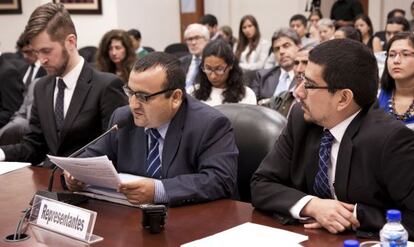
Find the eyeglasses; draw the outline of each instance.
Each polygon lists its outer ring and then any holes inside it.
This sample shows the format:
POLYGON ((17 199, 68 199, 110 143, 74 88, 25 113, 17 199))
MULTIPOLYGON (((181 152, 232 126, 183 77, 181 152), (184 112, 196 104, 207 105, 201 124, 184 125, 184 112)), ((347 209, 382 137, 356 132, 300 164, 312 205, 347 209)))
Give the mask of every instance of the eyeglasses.
POLYGON ((197 41, 204 38, 203 36, 195 35, 197 36, 189 37, 185 38, 185 41, 188 43, 190 43, 194 41, 197 41))
POLYGON ((398 56, 397 55, 402 59, 405 59, 410 57, 414 57, 414 52, 406 50, 403 50, 398 52, 396 51, 390 51, 387 55, 389 59, 394 59, 398 56))
POLYGON ((341 89, 347 89, 344 87, 336 87, 320 86, 316 85, 316 83, 312 81, 307 78, 302 74, 301 74, 297 76, 301 81, 302 82, 306 92, 308 91, 306 90, 319 89, 334 89, 332 90, 341 89))
POLYGON ((176 90, 173 88, 168 88, 158 92, 150 94, 140 92, 136 92, 130 89, 128 86, 124 85, 123 88, 124 91, 126 95, 130 98, 133 96, 135 96, 138 101, 144 102, 148 102, 152 97, 165 93, 169 91, 176 90))
POLYGON ((222 67, 212 68, 203 66, 202 68, 201 66, 202 71, 207 74, 210 74, 214 72, 217 75, 223 75, 226 71, 228 68, 228 66, 224 67, 222 67))

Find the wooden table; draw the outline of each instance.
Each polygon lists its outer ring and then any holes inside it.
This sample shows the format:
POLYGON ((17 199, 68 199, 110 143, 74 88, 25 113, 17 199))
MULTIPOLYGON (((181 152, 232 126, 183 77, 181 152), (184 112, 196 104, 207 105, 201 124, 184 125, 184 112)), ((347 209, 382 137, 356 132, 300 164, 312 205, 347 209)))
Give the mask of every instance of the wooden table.
MULTIPOLYGON (((251 204, 230 200, 222 200, 201 204, 169 209, 165 230, 159 234, 152 234, 141 228, 141 213, 140 209, 92 199, 81 206, 98 213, 94 234, 104 237, 103 241, 92 245, 95 246, 176 246, 217 233, 246 222, 251 222, 287 230, 309 236, 309 240, 301 244, 305 246, 316 246, 320 247, 329 246, 342 246, 345 239, 351 239, 356 238, 352 232, 338 235, 331 234, 324 230, 305 230, 302 225, 290 226, 283 226, 270 217, 253 209, 251 204)), ((22 169, 0 176, 0 238, 0 246, 83 246, 82 242, 48 232, 41 236, 30 228, 28 232, 31 237, 27 241, 16 243, 8 243, 3 240, 4 236, 13 233, 22 211, 27 207, 28 203, 36 191, 46 189, 50 171, 43 168, 30 167, 22 169), (41 239, 45 237, 50 239, 41 239)), ((59 190, 59 182, 56 175, 54 187, 59 190)))

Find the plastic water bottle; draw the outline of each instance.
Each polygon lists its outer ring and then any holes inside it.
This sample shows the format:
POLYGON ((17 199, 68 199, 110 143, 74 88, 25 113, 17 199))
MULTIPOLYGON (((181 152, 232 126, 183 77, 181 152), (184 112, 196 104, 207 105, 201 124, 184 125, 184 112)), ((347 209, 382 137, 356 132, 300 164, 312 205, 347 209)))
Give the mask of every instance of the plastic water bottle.
POLYGON ((345 240, 343 246, 344 247, 359 247, 359 242, 356 240, 345 240))
POLYGON ((387 222, 383 227, 380 232, 380 235, 381 247, 405 247, 407 246, 408 234, 401 223, 400 224, 401 218, 401 212, 398 210, 388 210, 387 213, 387 222))

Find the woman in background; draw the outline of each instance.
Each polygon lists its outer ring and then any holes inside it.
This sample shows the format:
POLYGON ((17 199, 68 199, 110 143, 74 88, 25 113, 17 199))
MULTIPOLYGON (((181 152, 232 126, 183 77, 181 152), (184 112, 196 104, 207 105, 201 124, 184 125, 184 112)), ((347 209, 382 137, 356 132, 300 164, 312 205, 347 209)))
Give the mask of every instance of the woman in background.
POLYGON ((373 36, 373 28, 372 23, 369 17, 370 16, 364 15, 366 14, 361 14, 356 17, 354 21, 354 27, 360 31, 361 33, 362 38, 362 42, 370 48, 374 53, 377 52, 382 51, 382 46, 381 46, 379 38, 373 36), (378 41, 374 43, 374 39, 378 39, 378 41))
POLYGON ((237 58, 240 61, 239 66, 244 70, 254 70, 263 69, 266 59, 269 54, 270 44, 269 42, 261 38, 261 36, 258 24, 255 18, 251 15, 246 15, 241 19, 239 29, 239 39, 237 44, 235 53, 237 58))
POLYGON ((323 18, 323 16, 320 10, 318 9, 314 9, 310 14, 308 18, 308 28, 309 38, 310 38, 319 42, 320 40, 318 25, 319 20, 323 18))
POLYGON ((107 72, 113 73, 117 75, 126 83, 128 82, 129 74, 131 70, 132 66, 135 61, 136 57, 129 36, 126 31, 120 30, 115 29, 110 31, 105 34, 101 40, 98 50, 97 63, 97 68, 102 71, 107 72))
POLYGON ((379 97, 379 103, 381 108, 382 108, 396 119, 404 122, 409 128, 414 129, 414 35, 410 32, 401 32, 394 35, 388 43, 387 56, 384 71, 381 80, 381 89, 379 97))
POLYGON ((233 32, 230 26, 225 25, 225 26, 220 27, 219 32, 221 36, 225 41, 229 43, 233 50, 233 48, 237 41, 237 39, 233 36, 233 32))
POLYGON ((334 38, 335 28, 334 21, 331 21, 333 20, 326 18, 324 18, 318 21, 319 37, 320 35, 320 42, 323 42, 334 38))
POLYGON ((207 44, 203 51, 201 64, 196 79, 197 84, 188 90, 195 98, 211 106, 227 103, 236 103, 257 104, 255 93, 243 84, 243 74, 242 70, 239 66, 236 58, 233 53, 231 48, 228 43, 221 39, 217 39, 207 44))

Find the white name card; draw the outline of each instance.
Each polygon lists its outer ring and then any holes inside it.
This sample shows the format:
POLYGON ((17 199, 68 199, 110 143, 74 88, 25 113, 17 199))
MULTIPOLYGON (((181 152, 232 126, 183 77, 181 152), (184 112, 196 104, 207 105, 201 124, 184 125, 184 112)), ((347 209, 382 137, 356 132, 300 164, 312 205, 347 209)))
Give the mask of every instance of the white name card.
POLYGON ((40 201, 40 207, 37 213, 37 219, 34 219, 35 224, 39 226, 64 235, 88 242, 90 241, 91 233, 92 233, 96 217, 96 212, 88 210, 74 206, 60 202, 46 198, 41 197, 40 201))

